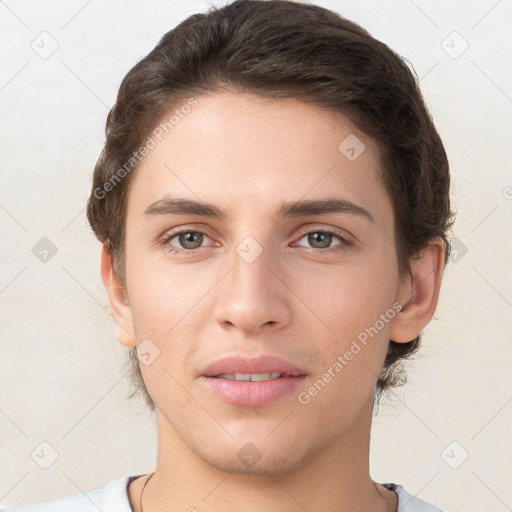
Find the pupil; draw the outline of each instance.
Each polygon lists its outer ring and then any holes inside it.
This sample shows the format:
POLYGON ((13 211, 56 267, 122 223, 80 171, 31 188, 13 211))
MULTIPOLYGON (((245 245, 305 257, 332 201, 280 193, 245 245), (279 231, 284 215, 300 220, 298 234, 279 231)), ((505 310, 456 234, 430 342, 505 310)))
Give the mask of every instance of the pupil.
POLYGON ((314 243, 320 243, 322 247, 328 247, 330 243, 332 236, 331 234, 327 233, 322 233, 319 232, 315 233, 311 233, 309 242, 313 244, 314 243))
POLYGON ((180 242, 184 247, 193 249, 194 248, 194 243, 198 243, 197 242, 196 238, 202 234, 193 232, 188 232, 186 233, 182 233, 180 242), (192 244, 192 247, 187 246, 188 243, 192 244))

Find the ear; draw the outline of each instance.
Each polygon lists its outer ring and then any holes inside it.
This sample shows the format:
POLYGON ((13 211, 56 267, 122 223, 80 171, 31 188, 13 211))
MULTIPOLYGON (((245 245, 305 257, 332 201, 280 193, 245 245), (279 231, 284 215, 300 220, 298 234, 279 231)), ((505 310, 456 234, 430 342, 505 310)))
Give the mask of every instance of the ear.
POLYGON ((411 259, 411 270, 412 276, 405 276, 401 284, 397 300, 403 307, 393 318, 390 334, 390 339, 398 343, 403 343, 411 341, 417 337, 432 318, 437 307, 444 265, 444 241, 436 236, 428 245, 421 250, 418 257, 411 259))
POLYGON ((120 343, 127 347, 134 348, 136 345, 136 339, 134 333, 132 314, 125 288, 118 275, 114 272, 111 253, 105 243, 102 245, 101 262, 101 276, 108 295, 115 322, 118 328, 118 335, 120 343))

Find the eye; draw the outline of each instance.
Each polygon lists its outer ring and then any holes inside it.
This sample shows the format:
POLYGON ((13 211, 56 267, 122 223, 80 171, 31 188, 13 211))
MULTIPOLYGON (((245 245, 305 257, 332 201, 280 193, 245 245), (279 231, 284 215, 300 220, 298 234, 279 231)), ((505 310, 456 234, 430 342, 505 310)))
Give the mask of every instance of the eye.
MULTIPOLYGON (((312 245, 311 249, 316 252, 323 253, 332 253, 341 250, 345 250, 354 244, 339 232, 334 230, 326 229, 316 229, 304 232, 299 240, 306 239, 308 244, 312 245), (341 240, 338 244, 331 246, 334 239, 341 240)), ((173 254, 181 254, 192 253, 204 246, 203 241, 210 238, 202 231, 189 229, 170 233, 165 236, 161 243, 167 251, 173 254)))
POLYGON ((201 231, 193 230, 182 230, 184 231, 175 232, 167 235, 162 242, 162 246, 163 244, 170 253, 183 253, 192 251, 200 248, 205 238, 209 238, 206 234, 201 231), (177 241, 172 245, 171 241, 177 238, 177 241), (174 244, 178 243, 181 247, 176 248, 174 244))
POLYGON ((350 241, 340 233, 336 231, 328 229, 317 229, 304 233, 300 240, 307 239, 307 243, 311 244, 314 250, 324 253, 331 253, 340 250, 344 250, 351 246, 352 242, 350 241), (341 242, 330 248, 332 241, 336 238, 340 240, 341 242))

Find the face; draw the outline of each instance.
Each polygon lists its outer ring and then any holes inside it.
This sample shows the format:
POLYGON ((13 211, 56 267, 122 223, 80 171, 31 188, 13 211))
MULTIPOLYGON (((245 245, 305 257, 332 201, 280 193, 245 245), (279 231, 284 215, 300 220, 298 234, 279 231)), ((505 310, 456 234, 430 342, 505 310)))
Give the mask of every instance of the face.
POLYGON ((385 357, 400 287, 394 240, 393 208, 379 175, 379 158, 377 145, 344 118, 293 99, 278 101, 245 94, 221 93, 197 99, 199 104, 146 156, 130 186, 126 223, 126 289, 128 301, 124 317, 135 336, 124 340, 125 345, 141 344, 143 380, 168 431, 203 460, 219 468, 235 472, 285 471, 298 466, 334 444, 349 430, 371 399, 385 357), (255 466, 242 462, 244 453, 261 457, 255 466), (208 203, 202 210, 176 199, 208 203), (307 202, 334 200, 315 209, 307 202))

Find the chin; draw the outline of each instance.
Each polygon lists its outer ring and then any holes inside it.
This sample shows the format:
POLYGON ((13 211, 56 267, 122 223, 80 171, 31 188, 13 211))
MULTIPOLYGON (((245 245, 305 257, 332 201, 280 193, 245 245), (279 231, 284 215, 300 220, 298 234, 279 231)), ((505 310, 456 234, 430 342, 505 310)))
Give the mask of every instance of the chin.
POLYGON ((212 454, 211 452, 197 453, 207 464, 219 470, 230 473, 241 475, 268 476, 269 473, 273 475, 285 474, 299 469, 304 463, 304 457, 300 456, 292 445, 288 451, 284 450, 284 453, 266 453, 263 451, 256 452, 255 448, 247 443, 241 450, 235 451, 232 455, 227 457, 225 453, 218 453, 212 454), (251 461, 247 459, 252 450, 255 458, 251 461), (243 451, 245 447, 245 454, 243 451))
POLYGON ((187 443, 200 459, 209 465, 224 472, 242 475, 265 475, 267 478, 269 473, 273 475, 284 475, 298 470, 322 451, 321 436, 305 436, 305 431, 293 432, 287 431, 282 424, 280 432, 278 428, 268 436, 269 428, 251 434, 250 429, 235 432, 233 439, 219 439, 214 443, 194 443, 192 439, 187 443))

